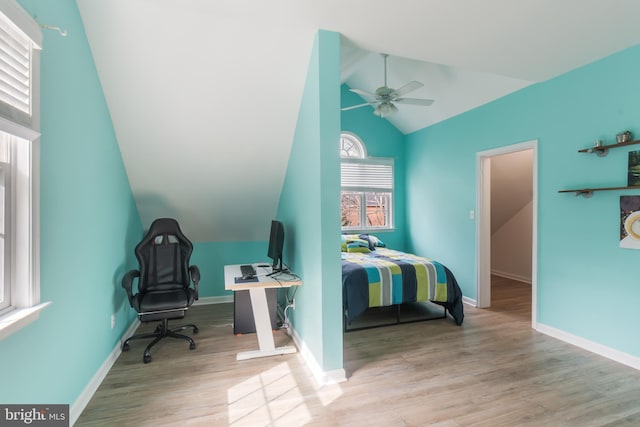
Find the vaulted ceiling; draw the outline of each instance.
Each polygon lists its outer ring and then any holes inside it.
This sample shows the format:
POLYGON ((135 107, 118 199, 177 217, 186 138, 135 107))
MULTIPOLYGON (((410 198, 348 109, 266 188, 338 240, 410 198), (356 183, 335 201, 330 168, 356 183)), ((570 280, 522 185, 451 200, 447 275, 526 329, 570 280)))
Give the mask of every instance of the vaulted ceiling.
POLYGON ((436 99, 432 107, 400 106, 400 111, 389 119, 402 133, 413 132, 538 81, 542 81, 640 43, 636 22, 640 14, 640 2, 633 0, 486 0, 482 1, 416 0, 214 0, 77 0, 139 212, 146 227, 158 216, 178 217, 186 234, 195 241, 265 241, 270 220, 276 213, 313 41, 318 28, 342 33, 342 79, 351 87, 372 91, 383 83, 381 52, 390 54, 388 83, 394 88, 414 79, 425 84, 409 96, 436 99))

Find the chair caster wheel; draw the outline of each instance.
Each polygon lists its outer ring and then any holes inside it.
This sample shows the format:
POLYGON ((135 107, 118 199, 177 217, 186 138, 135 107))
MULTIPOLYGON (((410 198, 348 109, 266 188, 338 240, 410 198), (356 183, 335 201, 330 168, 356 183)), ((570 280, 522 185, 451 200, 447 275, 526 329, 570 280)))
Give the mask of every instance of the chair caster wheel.
POLYGON ((150 363, 152 359, 150 355, 144 355, 143 357, 143 361, 145 364, 150 363))
POLYGON ((193 330, 193 333, 196 334, 200 331, 199 330, 196 326, 193 330))
POLYGON ((189 348, 190 350, 194 350, 196 348, 196 344, 194 343, 190 343, 189 348))
POLYGON ((123 352, 125 352, 129 350, 129 345, 130 344, 127 343, 123 344, 122 349, 123 352))

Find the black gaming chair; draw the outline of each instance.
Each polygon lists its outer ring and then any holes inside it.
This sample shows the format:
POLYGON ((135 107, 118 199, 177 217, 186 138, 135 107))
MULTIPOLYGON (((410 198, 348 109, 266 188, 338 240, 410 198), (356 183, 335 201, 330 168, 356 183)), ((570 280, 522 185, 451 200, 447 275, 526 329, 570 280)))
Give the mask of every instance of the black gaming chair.
POLYGON ((129 340, 155 338, 146 348, 143 355, 143 363, 151 362, 150 349, 165 336, 183 339, 189 342, 189 349, 196 349, 196 345, 191 337, 176 332, 191 328, 195 334, 199 329, 192 324, 169 329, 167 320, 183 318, 187 309, 198 299, 198 285, 201 275, 196 265, 188 266, 193 247, 191 243, 183 234, 176 220, 169 218, 155 219, 142 241, 135 247, 135 254, 141 270, 132 270, 126 273, 122 280, 122 286, 126 290, 130 305, 137 311, 140 322, 161 321, 153 333, 132 336, 124 341, 121 351, 129 351, 129 340), (132 289, 133 283, 136 277, 138 293, 134 294, 132 289), (195 287, 189 286, 192 281, 195 287))

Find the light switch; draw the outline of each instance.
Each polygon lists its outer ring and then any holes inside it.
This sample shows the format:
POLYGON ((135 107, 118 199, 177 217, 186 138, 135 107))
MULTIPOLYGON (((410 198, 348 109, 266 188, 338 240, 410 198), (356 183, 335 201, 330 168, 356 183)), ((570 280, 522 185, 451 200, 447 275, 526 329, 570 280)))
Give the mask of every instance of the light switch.
POLYGON ((469 218, 470 220, 474 220, 475 218, 475 212, 474 210, 470 210, 469 213, 469 218))

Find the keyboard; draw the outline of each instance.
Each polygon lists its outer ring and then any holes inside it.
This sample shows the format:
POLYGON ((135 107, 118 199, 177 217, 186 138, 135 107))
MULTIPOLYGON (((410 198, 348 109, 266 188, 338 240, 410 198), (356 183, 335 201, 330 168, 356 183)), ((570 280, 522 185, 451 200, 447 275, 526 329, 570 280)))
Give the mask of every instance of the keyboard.
POLYGON ((243 277, 248 276, 254 276, 256 275, 256 271, 253 265, 248 264, 246 265, 241 265, 240 267, 241 273, 243 277))

